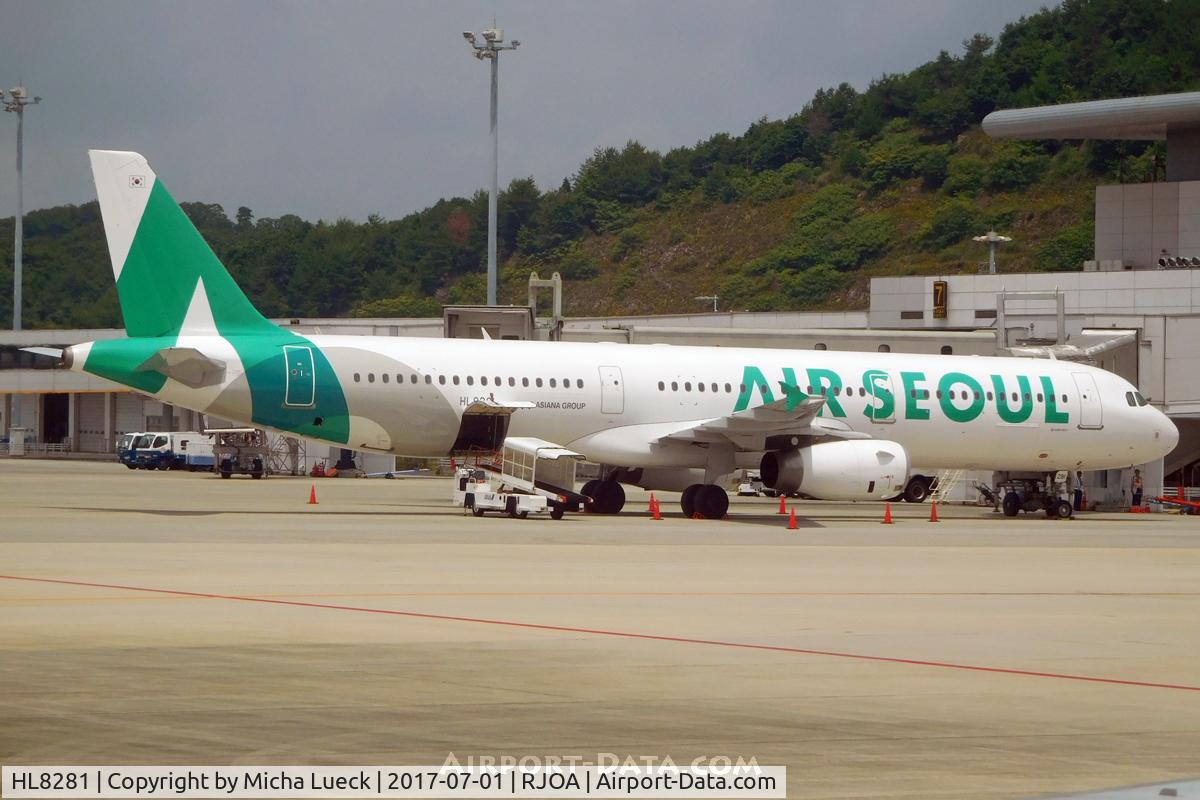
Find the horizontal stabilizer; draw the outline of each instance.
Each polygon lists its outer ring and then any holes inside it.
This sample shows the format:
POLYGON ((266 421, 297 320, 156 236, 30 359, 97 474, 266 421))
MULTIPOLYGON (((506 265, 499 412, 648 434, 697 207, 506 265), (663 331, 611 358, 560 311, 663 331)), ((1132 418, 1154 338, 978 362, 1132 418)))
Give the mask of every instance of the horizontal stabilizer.
POLYGON ((20 349, 23 351, 32 353, 38 355, 62 360, 63 349, 43 347, 25 347, 20 349))
POLYGON ((140 365, 137 371, 156 371, 191 388, 200 388, 219 384, 224 381, 226 369, 225 363, 207 356, 195 348, 185 347, 170 347, 161 349, 140 365))

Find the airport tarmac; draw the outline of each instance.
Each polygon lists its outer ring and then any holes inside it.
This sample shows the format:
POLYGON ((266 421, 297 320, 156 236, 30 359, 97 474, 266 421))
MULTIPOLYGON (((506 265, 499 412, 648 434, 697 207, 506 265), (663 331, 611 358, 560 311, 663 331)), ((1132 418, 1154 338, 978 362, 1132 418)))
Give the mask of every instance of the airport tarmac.
POLYGON ((672 495, 662 495, 667 519, 652 522, 640 491, 619 517, 514 520, 465 516, 448 506, 449 480, 317 480, 318 506, 307 505, 310 479, 222 480, 203 474, 129 472, 116 464, 5 460, 0 465, 0 762, 7 764, 428 764, 483 755, 670 757, 678 763, 714 755, 788 766, 789 798, 1018 798, 1200 776, 1200 517, 1096 514, 1079 520, 1006 519, 983 508, 943 508, 939 524, 926 522, 930 506, 892 505, 898 524, 883 526, 878 504, 798 503, 801 530, 789 532, 772 499, 734 500, 726 522, 684 520, 672 495))

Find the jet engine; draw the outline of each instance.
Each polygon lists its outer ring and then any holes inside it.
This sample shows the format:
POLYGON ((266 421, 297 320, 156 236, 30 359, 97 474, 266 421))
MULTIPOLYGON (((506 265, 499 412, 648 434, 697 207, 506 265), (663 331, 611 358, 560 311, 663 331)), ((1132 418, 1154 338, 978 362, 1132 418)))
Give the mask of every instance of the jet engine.
POLYGON ((796 449, 767 451, 761 459, 760 472, 764 485, 782 493, 801 492, 816 499, 837 500, 866 500, 892 497, 903 492, 907 482, 910 464, 903 445, 891 441, 866 439, 826 442, 796 449))

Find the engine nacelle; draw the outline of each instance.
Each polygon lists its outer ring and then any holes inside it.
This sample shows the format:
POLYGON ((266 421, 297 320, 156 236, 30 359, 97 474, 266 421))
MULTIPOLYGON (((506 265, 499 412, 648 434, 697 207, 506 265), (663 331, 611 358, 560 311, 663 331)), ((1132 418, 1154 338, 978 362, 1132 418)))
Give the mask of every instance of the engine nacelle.
POLYGON ((907 482, 910 464, 905 449, 896 442, 880 440, 848 440, 823 443, 787 451, 768 451, 761 457, 760 472, 764 485, 783 493, 801 492, 816 499, 837 500, 868 500, 892 497, 903 492, 907 482))

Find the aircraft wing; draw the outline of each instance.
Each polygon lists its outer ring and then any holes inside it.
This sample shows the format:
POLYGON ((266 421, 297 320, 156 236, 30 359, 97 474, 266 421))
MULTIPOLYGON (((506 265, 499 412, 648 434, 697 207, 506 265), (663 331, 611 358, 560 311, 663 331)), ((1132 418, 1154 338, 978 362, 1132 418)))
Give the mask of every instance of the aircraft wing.
POLYGON ((849 439, 870 438, 869 434, 853 431, 842 421, 816 417, 826 403, 825 396, 809 396, 797 387, 781 383, 785 398, 770 403, 695 423, 660 437, 656 441, 657 445, 669 442, 712 443, 730 442, 740 449, 752 451, 764 449, 766 438, 776 436, 823 437, 830 436, 849 439))
POLYGON ((221 383, 225 376, 226 366, 224 362, 207 356, 197 349, 188 347, 169 347, 160 349, 138 367, 138 371, 157 371, 191 388, 200 388, 221 383))

